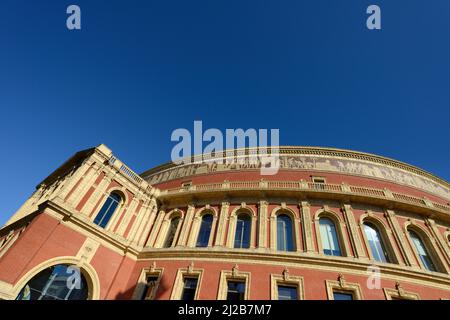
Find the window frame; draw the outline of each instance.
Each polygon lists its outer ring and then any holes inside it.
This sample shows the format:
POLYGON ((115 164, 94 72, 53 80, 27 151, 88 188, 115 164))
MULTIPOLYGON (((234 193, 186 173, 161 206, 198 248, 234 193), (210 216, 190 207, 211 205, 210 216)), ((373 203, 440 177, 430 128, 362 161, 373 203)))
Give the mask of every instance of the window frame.
POLYGON ((338 281, 326 280, 326 288, 328 300, 334 300, 334 292, 351 293, 353 294, 353 300, 363 300, 363 296, 360 284, 358 283, 351 283, 344 280, 342 276, 341 275, 338 281))
POLYGON ((433 245, 432 240, 433 239, 430 235, 414 222, 410 222, 405 224, 405 228, 406 236, 408 242, 413 252, 414 257, 418 262, 418 266, 423 270, 427 272, 447 273, 445 266, 441 260, 439 256, 438 249, 433 245), (419 239, 422 243, 426 251, 428 257, 431 261, 435 269, 436 270, 429 270, 424 264, 419 253, 415 244, 411 238, 410 233, 411 231, 416 234, 419 239))
POLYGON ((304 300, 305 296, 304 287, 304 278, 300 276, 293 276, 285 272, 282 274, 270 274, 271 282, 271 300, 279 300, 278 293, 278 286, 281 285, 289 286, 297 288, 297 300, 304 300))
MULTIPOLYGON (((295 221, 290 215, 285 212, 282 211, 276 215, 275 226, 276 226, 275 235, 275 242, 276 246, 275 249, 279 252, 295 252, 296 250, 296 236, 294 222, 295 221), (285 245, 285 249, 279 249, 280 244, 278 240, 279 238, 279 220, 280 216, 284 216, 288 218, 290 222, 291 234, 290 238, 291 240, 291 250, 288 249, 289 245, 288 246, 288 241, 289 239, 287 234, 284 235, 286 235, 285 240, 287 241, 285 245)), ((286 229, 283 230, 286 231, 286 229)))
POLYGON ((251 213, 244 211, 238 211, 236 214, 236 218, 234 230, 233 244, 233 248, 236 249, 249 249, 252 247, 253 233, 253 218, 251 214, 251 213), (239 220, 241 216, 245 216, 247 221, 246 222, 249 229, 245 231, 245 221, 243 227, 244 231, 241 240, 241 245, 240 247, 236 247, 236 238, 238 230, 238 226, 239 220), (242 244, 246 233, 248 233, 248 246, 243 247, 242 244))
POLYGON ((132 297, 133 300, 154 300, 159 289, 159 286, 164 272, 164 268, 157 268, 154 266, 142 269, 141 273, 138 279, 138 282, 132 297), (150 276, 157 277, 157 281, 154 288, 152 292, 148 298, 142 299, 144 293, 147 288, 148 283, 147 282, 148 277, 152 277, 150 276))
POLYGON ((196 234, 195 247, 198 248, 206 248, 210 246, 211 245, 214 232, 214 227, 215 223, 214 214, 213 212, 206 212, 200 216, 200 220, 197 235, 196 234), (199 240, 202 230, 203 223, 205 216, 210 216, 211 218, 208 240, 206 244, 206 245, 199 246, 198 244, 199 240))
POLYGON ((99 210, 98 210, 96 215, 92 215, 92 220, 93 224, 105 230, 109 230, 113 220, 115 221, 115 215, 119 213, 123 206, 125 202, 125 198, 123 194, 117 190, 110 190, 106 195, 106 199, 104 199, 103 203, 99 210), (111 214, 108 220, 104 226, 101 226, 101 223, 109 209, 111 207, 111 203, 109 206, 108 210, 107 209, 98 223, 95 222, 95 221, 105 206, 107 202, 111 197, 112 195, 116 195, 119 199, 117 202, 117 205, 114 210, 111 214))
POLYGON ((183 222, 183 219, 181 215, 174 215, 174 216, 170 218, 168 226, 164 236, 162 244, 162 248, 170 248, 175 247, 178 241, 179 236, 181 227, 183 222), (167 246, 167 242, 170 234, 172 230, 172 224, 175 219, 178 219, 178 222, 173 233, 173 237, 169 246, 167 246))
POLYGON ((184 278, 197 278, 197 284, 196 291, 194 296, 194 300, 198 300, 200 292, 204 269, 198 268, 194 268, 192 265, 187 268, 182 268, 178 269, 175 280, 174 285, 171 293, 170 300, 181 300, 184 288, 184 278))
POLYGON ((420 295, 417 293, 406 291, 398 285, 397 285, 395 289, 393 288, 383 288, 383 290, 386 300, 420 300, 420 295))
MULTIPOLYGON (((327 256, 340 257, 345 257, 344 252, 342 244, 341 236, 335 221, 331 218, 328 216, 324 215, 324 216, 319 217, 318 221, 319 227, 319 236, 321 243, 321 253, 327 256), (322 240, 323 235, 322 234, 322 227, 321 220, 324 221, 326 220, 331 222, 332 226, 333 226, 336 240, 336 243, 334 243, 334 238, 332 235, 331 240, 335 246, 337 245, 339 249, 339 253, 338 255, 332 254, 326 254, 325 251, 324 244, 322 240)), ((327 230, 327 236, 329 242, 330 240, 329 233, 327 230)), ((333 250, 330 251, 333 252, 333 250)))
POLYGON ((228 282, 229 280, 233 281, 237 281, 244 282, 245 286, 244 300, 250 300, 250 286, 251 276, 250 272, 239 271, 235 266, 231 271, 227 270, 222 270, 220 276, 219 283, 219 287, 217 296, 217 300, 227 300, 228 288, 228 282))
POLYGON ((380 228, 379 223, 375 223, 370 219, 364 219, 361 224, 363 236, 369 257, 370 259, 379 263, 398 263, 397 259, 393 251, 392 246, 386 234, 385 229, 380 228), (386 261, 380 261, 375 258, 372 251, 366 232, 366 227, 370 227, 376 231, 380 239, 380 245, 383 251, 386 261))

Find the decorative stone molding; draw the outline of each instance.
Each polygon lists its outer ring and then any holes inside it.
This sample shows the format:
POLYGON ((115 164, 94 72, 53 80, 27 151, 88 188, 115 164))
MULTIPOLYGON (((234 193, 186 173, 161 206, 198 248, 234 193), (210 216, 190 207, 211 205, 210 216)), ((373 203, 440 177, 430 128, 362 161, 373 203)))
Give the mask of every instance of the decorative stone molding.
POLYGON ((90 264, 85 261, 87 259, 79 259, 78 257, 62 256, 60 257, 56 257, 45 261, 39 264, 34 267, 29 271, 13 286, 8 295, 15 298, 19 294, 21 290, 35 275, 49 267, 60 264, 64 264, 73 265, 79 268, 81 272, 85 278, 87 282, 88 288, 88 299, 92 300, 96 300, 100 299, 100 283, 99 278, 96 271, 90 264))
POLYGON ((341 274, 339 274, 338 279, 338 281, 336 281, 326 280, 327 295, 329 300, 334 300, 334 294, 335 292, 342 293, 347 293, 352 294, 353 298, 353 300, 363 300, 363 297, 360 285, 357 283, 350 283, 346 281, 344 276, 341 274))
POLYGON ((306 201, 302 201, 298 204, 301 209, 302 216, 302 226, 304 245, 304 251, 307 252, 316 252, 313 235, 312 230, 312 222, 310 210, 310 204, 306 201))
POLYGON ((420 300, 420 298, 419 294, 405 291, 399 282, 396 282, 395 287, 395 289, 385 288, 383 289, 385 296, 387 300, 420 300))
POLYGON ((348 226, 349 226, 349 237, 353 247, 356 257, 365 259, 367 256, 362 244, 357 227, 354 216, 351 206, 352 205, 346 204, 343 205, 343 210, 344 216, 348 226))
MULTIPOLYGON (((421 189, 450 199, 450 187, 449 183, 419 168, 394 160, 375 155, 353 151, 330 148, 292 147, 280 147, 278 156, 280 161, 280 169, 320 171, 329 172, 380 179, 421 189)), ((211 162, 199 167, 197 163, 179 165, 167 164, 149 170, 142 175, 148 183, 153 184, 200 174, 207 172, 244 170, 259 170, 261 165, 259 162, 253 169, 249 168, 248 157, 243 159, 237 165, 229 166, 219 163, 223 155, 226 160, 226 151, 222 155, 218 155, 219 164, 211 162)))
POLYGON ((258 210, 258 218, 259 222, 258 235, 258 248, 262 249, 267 248, 267 236, 268 208, 268 202, 264 200, 260 200, 262 201, 259 201, 258 210))
POLYGON ((184 286, 184 282, 185 278, 197 278, 197 285, 194 299, 198 301, 202 281, 204 270, 202 269, 195 269, 192 261, 188 268, 184 268, 178 269, 171 295, 170 300, 177 300, 181 299, 182 294, 184 286))
POLYGON ((165 268, 157 268, 154 260, 150 267, 142 269, 141 273, 138 280, 136 287, 133 293, 132 300, 141 300, 142 298, 145 300, 154 300, 156 296, 163 274, 165 268), (148 285, 147 280, 149 276, 157 277, 156 283, 152 284, 152 288, 150 292, 148 292, 146 297, 142 297, 148 285))
POLYGON ((251 276, 249 272, 244 272, 239 270, 237 265, 234 265, 231 271, 223 270, 221 271, 219 283, 219 287, 218 291, 217 300, 226 300, 227 296, 228 286, 228 281, 230 280, 241 281, 245 283, 245 288, 244 299, 249 301, 250 297, 250 286, 251 276))
POLYGON ((305 300, 304 283, 303 277, 299 276, 294 276, 290 275, 288 270, 286 267, 281 274, 271 274, 271 300, 279 300, 278 293, 278 285, 282 285, 294 287, 297 289, 297 294, 298 300, 305 300))

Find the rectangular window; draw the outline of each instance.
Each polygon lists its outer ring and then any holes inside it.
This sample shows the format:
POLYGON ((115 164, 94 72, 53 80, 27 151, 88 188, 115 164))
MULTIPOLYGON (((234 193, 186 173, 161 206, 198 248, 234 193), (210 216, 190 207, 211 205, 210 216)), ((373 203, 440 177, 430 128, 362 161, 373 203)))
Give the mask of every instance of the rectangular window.
POLYGON ((184 278, 183 291, 182 290, 181 300, 190 301, 195 299, 196 292, 197 288, 198 279, 189 277, 190 278, 185 277, 187 278, 184 278))
POLYGON ((148 276, 146 280, 146 284, 145 288, 141 297, 141 300, 150 300, 154 298, 154 296, 156 293, 158 282, 159 277, 157 276, 148 276))
POLYGON ((334 291, 333 294, 334 300, 354 300, 353 297, 353 293, 349 292, 334 291))
POLYGON ((245 282, 241 281, 230 281, 230 279, 227 283, 228 288, 227 293, 227 300, 245 300, 245 282))
POLYGON ((319 190, 325 190, 325 186, 326 182, 325 178, 321 177, 312 177, 313 185, 314 189, 319 190))
POLYGON ((298 300, 298 289, 296 286, 278 285, 278 299, 281 300, 298 300))
POLYGON ((192 185, 192 181, 190 181, 182 183, 182 188, 187 189, 189 189, 192 185))
POLYGON ((325 184, 326 182, 325 178, 321 177, 314 177, 312 178, 313 182, 313 183, 318 184, 325 184))

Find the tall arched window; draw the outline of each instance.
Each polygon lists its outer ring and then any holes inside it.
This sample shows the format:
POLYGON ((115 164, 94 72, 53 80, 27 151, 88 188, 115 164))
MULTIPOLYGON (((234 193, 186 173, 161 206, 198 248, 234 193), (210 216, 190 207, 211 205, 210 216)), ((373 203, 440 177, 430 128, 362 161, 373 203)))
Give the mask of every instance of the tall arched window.
POLYGON ((213 216, 210 214, 207 214, 203 215, 199 232, 196 246, 199 247, 207 247, 209 242, 212 226, 213 216))
POLYGON ((292 219, 288 215, 284 214, 280 214, 276 217, 277 225, 277 250, 282 251, 294 251, 294 241, 293 236, 292 219))
POLYGON ((323 217, 319 219, 320 230, 320 234, 323 251, 325 255, 336 256, 342 256, 341 249, 340 250, 339 240, 335 224, 331 219, 326 217, 323 217))
POLYGON ((425 268, 426 269, 430 271, 437 271, 435 264, 433 262, 429 252, 425 244, 422 239, 416 232, 412 230, 408 230, 409 236, 415 247, 421 261, 425 268))
POLYGON ((86 300, 88 297, 88 288, 86 280, 83 274, 76 266, 72 266, 60 264, 48 268, 42 271, 32 278, 22 289, 16 298, 16 300, 86 300))
POLYGON ((235 235, 234 248, 249 248, 250 246, 251 230, 251 218, 248 214, 244 213, 240 213, 237 218, 235 235))
POLYGON ((376 261, 383 262, 390 262, 388 254, 381 235, 378 228, 373 224, 368 222, 364 222, 363 227, 364 225, 364 230, 372 256, 376 261))
POLYGON ((174 243, 175 236, 177 231, 180 220, 180 218, 179 217, 175 217, 171 219, 169 227, 163 247, 166 248, 167 248, 171 247, 174 243))
POLYGON ((103 206, 99 212, 93 222, 101 227, 105 228, 110 219, 121 201, 121 196, 115 193, 111 193, 108 197, 103 206))

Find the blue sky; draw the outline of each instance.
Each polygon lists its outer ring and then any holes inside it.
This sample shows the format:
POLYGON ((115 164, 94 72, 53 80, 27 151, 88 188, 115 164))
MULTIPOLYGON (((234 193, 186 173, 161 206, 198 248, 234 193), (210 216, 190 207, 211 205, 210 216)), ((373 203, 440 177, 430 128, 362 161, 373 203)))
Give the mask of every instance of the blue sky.
POLYGON ((1 0, 0 5, 0 109, 0 141, 2 176, 0 210, 0 224, 4 223, 33 191, 36 185, 76 151, 104 143, 122 160, 138 173, 168 160, 174 143, 169 140, 175 128, 193 129, 193 120, 202 120, 204 128, 279 128, 281 145, 331 146, 374 153, 411 163, 449 180, 450 92, 450 0, 370 0, 282 0, 102 1, 98 0, 48 1, 1 0), (69 31, 66 27, 66 7, 71 4, 79 5, 82 12, 82 31, 69 31), (366 9, 371 4, 380 5, 382 12, 382 31, 371 31, 366 28, 366 9))

